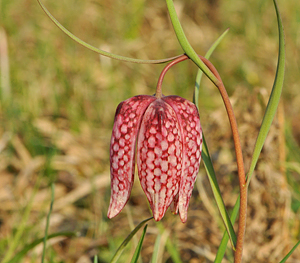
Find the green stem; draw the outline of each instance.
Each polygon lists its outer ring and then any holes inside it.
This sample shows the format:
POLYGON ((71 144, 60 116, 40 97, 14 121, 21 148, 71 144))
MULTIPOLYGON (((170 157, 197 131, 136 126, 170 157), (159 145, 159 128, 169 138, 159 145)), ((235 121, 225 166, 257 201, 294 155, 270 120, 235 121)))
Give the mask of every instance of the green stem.
POLYGON ((285 44, 283 27, 282 23, 281 18, 277 4, 275 0, 273 0, 274 5, 276 13, 279 35, 279 50, 276 74, 272 90, 264 116, 258 136, 256 142, 249 170, 248 172, 247 185, 249 185, 251 179, 259 157, 261 151, 269 131, 277 109, 281 95, 282 91, 285 72, 285 44))
POLYGON ((46 250, 46 243, 48 239, 48 231, 50 222, 50 218, 52 211, 54 201, 55 193, 55 185, 52 181, 51 186, 51 199, 49 212, 47 216, 47 218, 45 232, 43 243, 44 243, 43 248, 42 258, 41 262, 43 263, 44 261, 46 250))
POLYGON ((218 78, 213 74, 205 64, 198 56, 190 44, 186 37, 179 20, 173 3, 173 0, 166 0, 167 5, 170 17, 175 33, 180 44, 185 53, 204 73, 216 86, 220 85, 218 78))
POLYGON ((85 42, 79 38, 74 35, 58 22, 59 21, 52 16, 52 15, 41 2, 40 0, 36 0, 46 14, 52 21, 56 26, 72 39, 86 48, 99 54, 110 58, 127 62, 129 62, 141 64, 159 64, 169 62, 180 56, 181 55, 164 59, 152 60, 144 60, 126 57, 110 53, 99 49, 85 42))

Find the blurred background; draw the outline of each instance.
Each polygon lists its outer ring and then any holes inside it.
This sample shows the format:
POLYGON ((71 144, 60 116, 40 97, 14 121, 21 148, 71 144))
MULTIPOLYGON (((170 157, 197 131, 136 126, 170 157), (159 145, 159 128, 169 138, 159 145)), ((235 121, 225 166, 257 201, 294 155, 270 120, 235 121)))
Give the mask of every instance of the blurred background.
MULTIPOLYGON (((68 231, 75 232, 75 237, 58 236, 49 240, 46 255, 47 262, 89 263, 97 253, 101 262, 109 262, 119 245, 138 223, 152 215, 137 178, 128 205, 118 216, 111 220, 106 217, 110 196, 109 145, 115 110, 120 102, 135 95, 155 93, 156 82, 164 65, 141 65, 111 60, 86 49, 64 35, 51 21, 34 0, 1 0, 0 6, 0 192, 0 259, 8 253, 12 256, 32 242, 44 236, 47 215, 51 198, 51 183, 55 184, 55 201, 50 219, 49 234, 68 231)), ((177 1, 175 5, 188 39, 198 54, 204 55, 214 41, 229 27, 228 34, 212 55, 211 60, 218 70, 229 93, 237 117, 247 172, 253 149, 275 76, 278 51, 278 35, 275 11, 271 0, 201 0, 177 1)), ((278 1, 285 29, 286 49, 286 74, 281 102, 250 185, 247 227, 244 252, 244 262, 279 262, 300 238, 300 97, 299 76, 300 26, 300 0, 278 1)), ((94 46, 113 53, 140 59, 156 59, 174 56, 182 53, 169 20, 165 1, 122 0, 70 0, 52 1, 42 1, 52 14, 72 33, 94 46)), ((173 262, 170 247, 175 246, 183 262, 213 262, 224 228, 214 201, 202 162, 190 205, 187 223, 182 224, 179 218, 168 211, 160 224, 150 221, 142 252, 142 262, 150 262, 155 241, 159 237, 159 262, 173 262)), ((201 121, 226 206, 230 212, 238 195, 238 182, 232 138, 224 107, 217 89, 204 77, 200 90, 199 106, 201 121)), ((165 77, 162 90, 165 95, 174 94, 192 100, 197 67, 190 61, 185 61, 172 68, 165 77)), ((40 262, 43 245, 36 245, 19 262, 40 262)), ((128 262, 133 253, 137 238, 124 251, 121 262, 128 262)), ((297 249, 289 262, 300 262, 300 249, 297 249)), ((233 256, 229 244, 225 262, 232 262, 233 256)))

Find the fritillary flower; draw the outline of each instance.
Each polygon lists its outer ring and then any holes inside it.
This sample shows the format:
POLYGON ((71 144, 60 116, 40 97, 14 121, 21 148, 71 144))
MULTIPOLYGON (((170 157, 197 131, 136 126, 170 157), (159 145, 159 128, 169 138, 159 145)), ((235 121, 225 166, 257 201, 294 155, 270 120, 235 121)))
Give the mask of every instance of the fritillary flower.
POLYGON ((156 221, 161 220, 170 205, 173 213, 179 213, 182 222, 186 222, 188 206, 198 171, 201 157, 202 133, 198 111, 195 105, 186 99, 176 96, 158 96, 138 95, 120 103, 116 112, 110 148, 111 182, 111 198, 108 213, 109 218, 116 216, 123 208, 128 201, 134 180, 135 159, 137 163, 138 174, 142 188, 145 193, 156 221))

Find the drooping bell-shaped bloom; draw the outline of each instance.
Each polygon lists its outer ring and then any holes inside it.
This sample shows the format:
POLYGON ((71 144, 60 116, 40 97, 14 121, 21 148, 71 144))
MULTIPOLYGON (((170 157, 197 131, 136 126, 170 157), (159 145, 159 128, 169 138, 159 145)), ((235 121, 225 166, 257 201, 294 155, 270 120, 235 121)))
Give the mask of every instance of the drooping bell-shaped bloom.
POLYGON ((170 205, 173 213, 179 213, 182 222, 186 222, 188 205, 199 168, 201 156, 202 134, 198 111, 195 105, 189 101, 177 96, 168 96, 160 98, 154 96, 140 95, 131 98, 119 104, 116 112, 110 147, 111 181, 111 199, 108 214, 109 219, 116 216, 123 208, 128 201, 134 180, 135 160, 137 160, 138 174, 142 188, 146 195, 156 221, 161 220, 170 205), (138 152, 135 157, 135 148, 138 152))

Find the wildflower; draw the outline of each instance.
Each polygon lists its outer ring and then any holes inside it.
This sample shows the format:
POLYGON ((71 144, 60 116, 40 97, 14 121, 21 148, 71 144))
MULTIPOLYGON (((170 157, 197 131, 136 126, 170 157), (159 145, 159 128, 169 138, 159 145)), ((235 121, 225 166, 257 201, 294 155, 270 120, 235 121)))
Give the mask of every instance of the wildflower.
POLYGON ((110 147, 111 185, 111 199, 108 214, 109 219, 116 216, 123 208, 128 201, 134 180, 135 162, 135 149, 137 141, 137 165, 140 182, 149 202, 155 221, 161 220, 170 204, 172 212, 179 213, 182 222, 186 222, 189 202, 198 171, 201 157, 202 135, 198 111, 195 105, 189 101, 177 96, 169 96, 158 98, 154 96, 138 95, 120 103, 116 112, 110 147))

